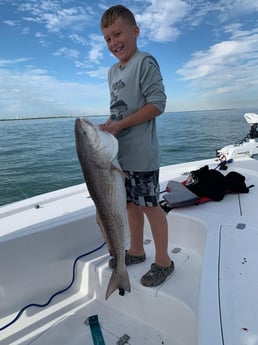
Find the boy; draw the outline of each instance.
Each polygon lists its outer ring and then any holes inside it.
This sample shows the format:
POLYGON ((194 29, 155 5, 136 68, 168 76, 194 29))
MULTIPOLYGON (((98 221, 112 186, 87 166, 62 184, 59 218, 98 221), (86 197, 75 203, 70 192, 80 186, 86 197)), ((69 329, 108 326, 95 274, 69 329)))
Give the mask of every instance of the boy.
MULTIPOLYGON (((159 149, 155 117, 161 114, 165 108, 166 98, 159 67, 155 59, 149 54, 138 51, 137 46, 137 38, 139 34, 139 28, 131 11, 122 5, 116 5, 106 10, 101 19, 101 28, 109 50, 120 61, 110 68, 108 76, 111 99, 110 105, 111 115, 108 121, 99 128, 108 131, 117 137, 119 145, 118 159, 122 168, 129 177, 125 182, 127 194, 127 209, 130 232, 130 248, 126 251, 125 260, 127 265, 139 263, 145 261, 145 255, 143 243, 144 212, 150 224, 155 246, 155 263, 151 264, 151 268, 141 279, 141 283, 146 286, 158 286, 174 271, 174 264, 167 253, 168 241, 168 228, 166 216, 159 205, 159 149)), ((109 261, 110 268, 114 266, 114 258, 109 261)))

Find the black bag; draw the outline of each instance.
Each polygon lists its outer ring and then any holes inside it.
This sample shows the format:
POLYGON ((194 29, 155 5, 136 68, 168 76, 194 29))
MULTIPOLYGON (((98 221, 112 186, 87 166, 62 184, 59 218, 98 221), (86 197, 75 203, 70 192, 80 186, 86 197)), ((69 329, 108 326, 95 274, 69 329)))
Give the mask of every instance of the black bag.
POLYGON ((245 177, 237 172, 231 172, 225 176, 220 172, 214 169, 210 169, 207 165, 199 169, 191 172, 190 173, 186 183, 186 187, 190 189, 192 192, 201 197, 202 196, 208 197, 215 201, 219 201, 223 199, 225 194, 229 192, 236 193, 248 193, 249 191, 245 183, 245 177))
POLYGON ((229 173, 225 176, 225 177, 226 182, 229 192, 236 193, 247 193, 249 192, 249 188, 246 186, 245 181, 245 176, 244 176, 239 173, 233 171, 229 173))

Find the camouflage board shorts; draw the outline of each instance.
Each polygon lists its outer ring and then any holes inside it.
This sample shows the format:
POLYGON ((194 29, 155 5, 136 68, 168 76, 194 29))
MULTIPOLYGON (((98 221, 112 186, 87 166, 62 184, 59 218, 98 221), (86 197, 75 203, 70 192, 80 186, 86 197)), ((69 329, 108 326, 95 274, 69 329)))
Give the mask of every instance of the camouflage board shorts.
POLYGON ((125 184, 127 196, 127 202, 134 202, 138 206, 146 206, 153 207, 158 206, 159 202, 159 194, 160 190, 159 183, 159 170, 154 170, 156 171, 140 172, 125 171, 126 175, 130 178, 125 178, 125 184))

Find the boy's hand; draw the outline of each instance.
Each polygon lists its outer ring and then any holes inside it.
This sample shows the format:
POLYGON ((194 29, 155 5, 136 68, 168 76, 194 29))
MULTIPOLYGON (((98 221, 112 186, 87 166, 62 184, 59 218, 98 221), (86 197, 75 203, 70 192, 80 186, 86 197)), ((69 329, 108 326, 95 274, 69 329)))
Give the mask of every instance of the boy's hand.
POLYGON ((104 124, 100 124, 99 127, 100 130, 107 130, 105 129, 111 122, 112 124, 112 121, 110 117, 104 124))
POLYGON ((110 119, 105 123, 101 125, 99 125, 99 129, 105 131, 107 131, 112 134, 115 135, 121 131, 122 130, 121 126, 120 121, 113 121, 110 119))

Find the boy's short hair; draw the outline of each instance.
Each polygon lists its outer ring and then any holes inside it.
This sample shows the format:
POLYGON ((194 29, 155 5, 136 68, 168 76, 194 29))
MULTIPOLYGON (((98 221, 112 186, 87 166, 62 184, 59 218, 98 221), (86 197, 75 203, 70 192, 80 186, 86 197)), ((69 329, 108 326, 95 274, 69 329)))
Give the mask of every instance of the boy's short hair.
POLYGON ((103 15, 101 19, 101 30, 102 30, 113 24, 118 17, 122 17, 127 23, 128 24, 132 26, 137 26, 136 21, 134 15, 129 9, 122 5, 115 5, 106 10, 103 15))

